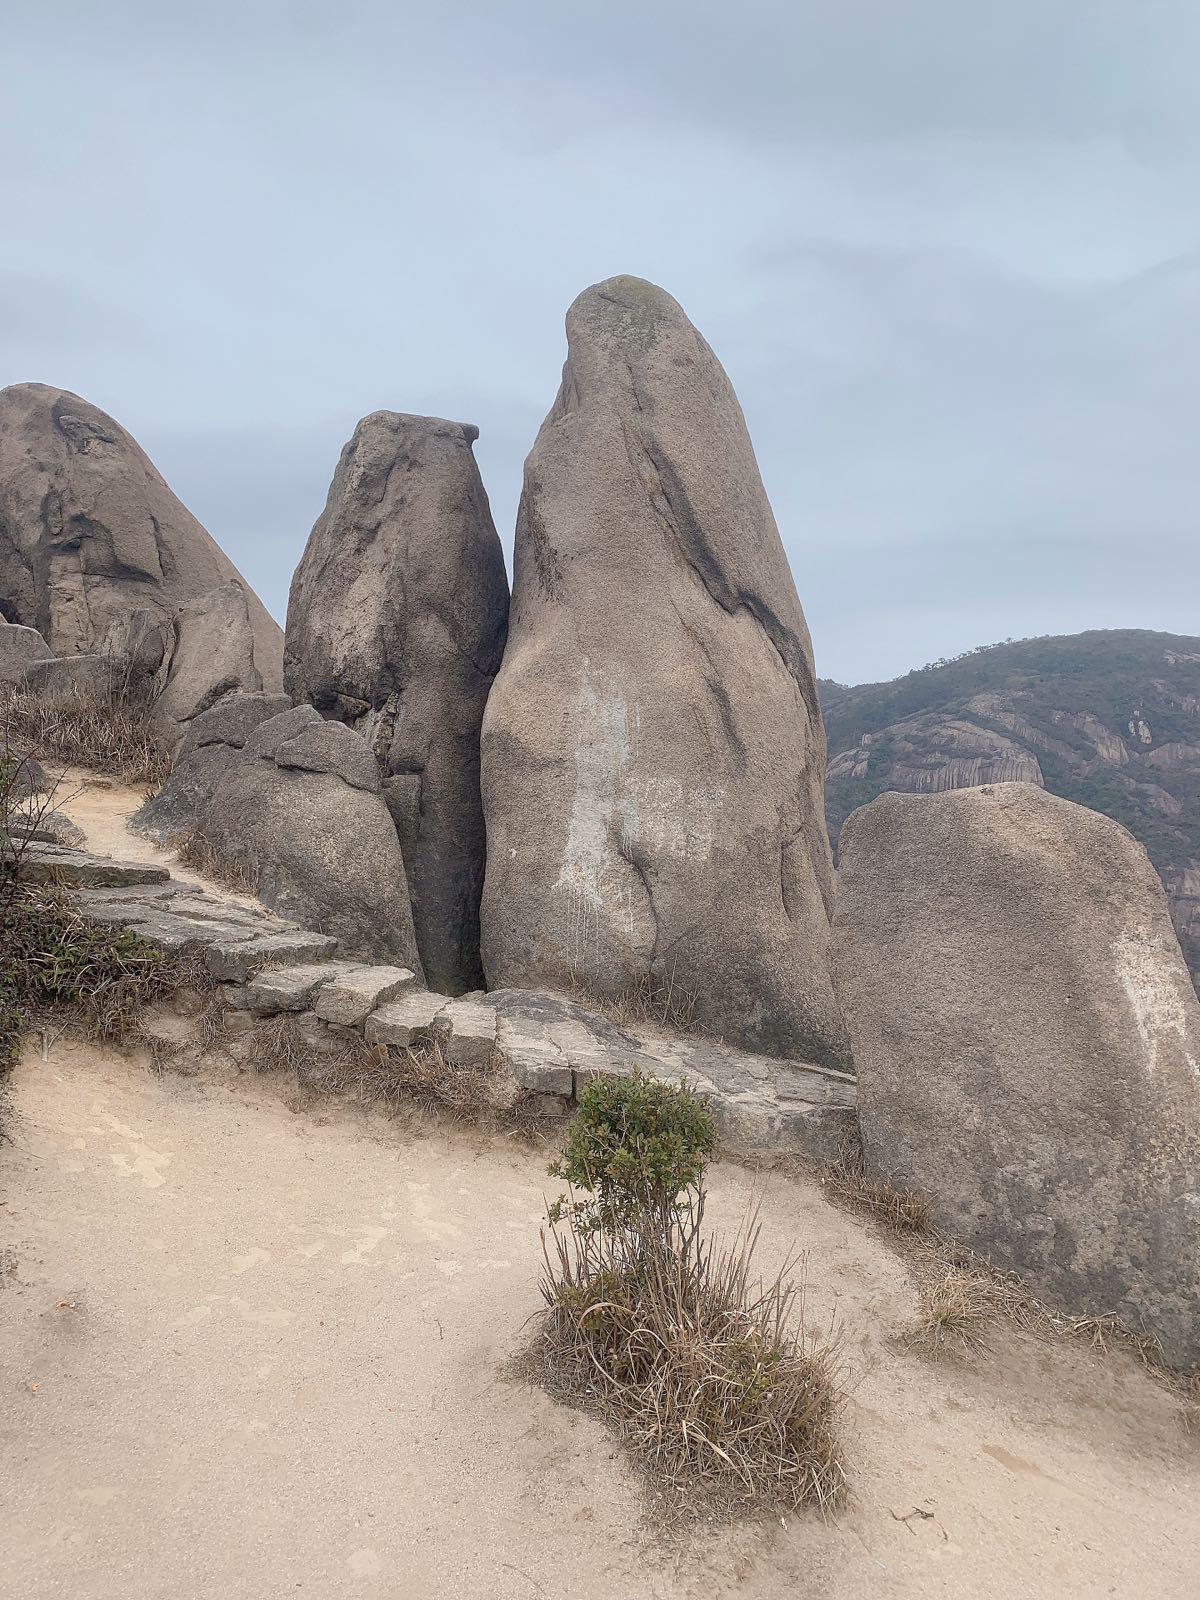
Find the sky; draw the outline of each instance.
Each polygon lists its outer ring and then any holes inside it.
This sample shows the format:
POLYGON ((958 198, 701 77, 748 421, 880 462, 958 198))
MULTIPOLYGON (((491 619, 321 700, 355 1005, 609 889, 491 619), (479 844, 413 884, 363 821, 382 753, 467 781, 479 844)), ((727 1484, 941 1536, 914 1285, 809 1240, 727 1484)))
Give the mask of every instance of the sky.
POLYGON ((0 382, 42 381, 77 391, 124 423, 282 621, 290 578, 354 422, 376 408, 446 416, 481 428, 476 454, 509 557, 524 458, 559 385, 565 308, 586 285, 619 272, 646 276, 674 293, 723 361, 741 400, 825 677, 870 682, 992 640, 1105 626, 1200 631, 1200 94, 1200 7, 1192 0, 806 0, 404 3, 400 0, 0 1, 0 382))

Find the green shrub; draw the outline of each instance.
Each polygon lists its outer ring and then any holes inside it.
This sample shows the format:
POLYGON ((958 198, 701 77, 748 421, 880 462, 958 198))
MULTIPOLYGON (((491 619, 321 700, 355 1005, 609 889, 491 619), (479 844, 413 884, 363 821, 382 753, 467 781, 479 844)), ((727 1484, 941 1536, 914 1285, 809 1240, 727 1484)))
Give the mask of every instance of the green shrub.
POLYGON ((646 1211, 667 1218, 687 1191, 698 1188, 716 1141, 716 1129, 709 1109, 686 1084, 671 1084, 639 1073, 630 1078, 596 1077, 585 1086, 561 1156, 550 1167, 551 1175, 565 1180, 575 1192, 586 1192, 590 1199, 557 1202, 550 1215, 553 1223, 570 1216, 574 1227, 597 1229, 646 1211))

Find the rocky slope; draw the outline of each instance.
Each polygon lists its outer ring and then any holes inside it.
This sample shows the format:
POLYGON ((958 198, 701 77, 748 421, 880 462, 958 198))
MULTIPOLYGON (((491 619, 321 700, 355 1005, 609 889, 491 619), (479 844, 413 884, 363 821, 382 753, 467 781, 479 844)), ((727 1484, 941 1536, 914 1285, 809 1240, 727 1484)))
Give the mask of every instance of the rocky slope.
POLYGON ((1144 844, 1170 895, 1173 918, 1194 979, 1200 987, 1200 638, 1137 630, 1113 630, 1010 642, 908 674, 892 682, 849 687, 822 679, 820 687, 829 751, 826 808, 833 841, 850 812, 885 791, 934 792, 983 783, 1017 780, 1031 782, 1117 819, 1144 844))
POLYGON ((246 593, 253 642, 254 667, 269 691, 282 687, 282 632, 226 555, 174 494, 138 443, 113 418, 77 395, 44 384, 24 383, 0 389, 0 618, 36 629, 56 656, 123 651, 136 613, 169 627, 181 607, 233 582, 246 593))

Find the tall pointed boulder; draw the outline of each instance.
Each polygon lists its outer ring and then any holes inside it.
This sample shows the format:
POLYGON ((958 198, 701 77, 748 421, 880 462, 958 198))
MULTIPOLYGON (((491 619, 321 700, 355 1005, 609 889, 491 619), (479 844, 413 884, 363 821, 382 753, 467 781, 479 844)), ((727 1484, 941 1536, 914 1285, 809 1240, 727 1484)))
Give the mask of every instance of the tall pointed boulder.
POLYGON ((477 429, 441 419, 380 411, 361 420, 338 463, 324 511, 315 525, 291 585, 285 641, 285 681, 291 696, 354 726, 370 740, 381 767, 386 798, 397 826, 409 881, 416 935, 428 982, 437 989, 455 993, 481 986, 479 906, 486 857, 479 779, 479 731, 485 703, 503 652, 508 613, 508 585, 503 556, 473 452, 477 429))
POLYGON ((528 459, 518 522, 509 643, 483 722, 482 779, 488 834, 488 867, 483 906, 483 960, 491 986, 577 986, 602 996, 671 991, 706 1030, 752 1049, 826 1063, 844 1062, 847 1046, 828 971, 832 869, 822 805, 825 747, 809 634, 737 398, 712 351, 669 294, 637 278, 619 277, 585 290, 567 313, 568 352, 561 388, 528 459))
POLYGON ((142 609, 166 625, 185 604, 234 580, 246 590, 254 639, 255 665, 268 689, 279 689, 282 679, 282 635, 280 629, 212 538, 176 497, 134 439, 108 415, 74 394, 42 384, 19 384, 0 390, 0 615, 39 631, 56 654, 101 653, 118 648, 134 613, 142 609))

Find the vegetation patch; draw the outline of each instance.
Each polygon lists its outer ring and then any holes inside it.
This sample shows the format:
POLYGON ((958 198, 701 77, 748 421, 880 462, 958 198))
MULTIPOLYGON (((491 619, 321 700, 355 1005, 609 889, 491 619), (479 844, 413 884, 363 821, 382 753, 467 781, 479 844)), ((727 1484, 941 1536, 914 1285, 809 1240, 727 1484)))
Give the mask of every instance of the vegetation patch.
POLYGON ((874 1219, 897 1238, 915 1278, 920 1303, 916 1319, 900 1333, 901 1343, 936 1360, 982 1354, 991 1348, 995 1334, 1007 1327, 1035 1336, 1081 1340, 1101 1354, 1123 1349, 1180 1398, 1183 1426, 1200 1431, 1200 1372, 1183 1376, 1165 1365, 1158 1338, 1144 1330, 1130 1327, 1114 1315, 1073 1315, 1044 1304, 1016 1274, 999 1269, 932 1226, 924 1197, 866 1176, 860 1152, 856 1151, 827 1167, 819 1174, 824 1188, 839 1204, 874 1219))
POLYGON ((836 1345, 808 1337, 793 1259, 766 1282, 753 1270, 760 1229, 755 1213, 729 1244, 718 1244, 704 1233, 705 1168, 716 1141, 711 1114, 688 1088, 637 1076, 595 1079, 585 1088, 562 1155, 550 1169, 572 1187, 550 1210, 541 1287, 545 1307, 532 1345, 513 1370, 613 1426, 642 1470, 654 1507, 672 1517, 731 1516, 759 1510, 790 1511, 804 1505, 834 1507, 845 1489, 845 1473, 837 1426, 841 1402, 836 1345))
POLYGON ((71 1019, 91 1038, 120 1043, 131 1037, 141 1010, 184 987, 205 981, 191 961, 163 952, 128 929, 95 924, 84 917, 62 891, 52 886, 25 887, 12 879, 0 885, 0 1069, 12 1067, 25 1031, 40 1015, 67 1008, 71 1019))
POLYGON ((62 1011, 91 1038, 120 1043, 133 1033, 142 1009, 167 995, 208 982, 193 960, 164 952, 130 930, 89 922, 65 892, 53 884, 31 885, 23 880, 19 867, 27 843, 19 825, 37 826, 51 806, 49 797, 23 807, 20 782, 24 761, 7 742, 0 744, 0 1074, 10 1070, 16 1059, 24 1033, 40 1015, 62 1011))
POLYGON ((260 877, 259 865, 248 856, 232 857, 217 849, 202 831, 194 829, 173 836, 167 843, 181 863, 210 881, 238 893, 252 895, 257 893, 260 877))
POLYGON ((12 746, 26 745, 43 759, 112 775, 134 787, 157 788, 170 772, 170 756, 155 728, 150 692, 141 690, 129 674, 114 669, 107 686, 51 697, 10 685, 0 688, 0 721, 12 746))
POLYGON ((846 1205, 881 1222, 891 1230, 900 1233, 923 1234, 929 1231, 928 1205, 924 1196, 916 1192, 897 1190, 888 1184, 871 1178, 866 1174, 861 1151, 848 1152, 837 1162, 826 1167, 821 1176, 822 1184, 846 1205))

